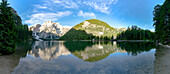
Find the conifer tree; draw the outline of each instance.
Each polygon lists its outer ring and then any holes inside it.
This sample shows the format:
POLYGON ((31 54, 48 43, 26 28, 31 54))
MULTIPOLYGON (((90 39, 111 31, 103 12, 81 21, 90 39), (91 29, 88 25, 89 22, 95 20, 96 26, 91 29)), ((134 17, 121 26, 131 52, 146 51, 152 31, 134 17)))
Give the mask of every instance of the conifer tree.
POLYGON ((163 5, 159 5, 155 6, 153 13, 154 17, 153 19, 154 23, 153 25, 155 26, 156 39, 161 43, 166 44, 170 44, 170 0, 166 0, 163 5))
POLYGON ((1 53, 5 53, 5 54, 7 53, 11 53, 15 51, 16 41, 17 36, 16 32, 15 27, 13 16, 13 14, 10 7, 7 6, 9 5, 6 0, 2 0, 2 3, 0 5, 0 51, 1 53))

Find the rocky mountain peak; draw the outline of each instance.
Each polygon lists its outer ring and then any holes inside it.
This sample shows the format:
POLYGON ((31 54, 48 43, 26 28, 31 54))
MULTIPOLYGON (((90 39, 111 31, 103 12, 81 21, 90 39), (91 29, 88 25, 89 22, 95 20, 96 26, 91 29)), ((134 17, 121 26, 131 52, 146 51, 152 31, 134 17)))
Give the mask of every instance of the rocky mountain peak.
POLYGON ((68 31, 70 30, 70 28, 66 28, 58 23, 56 23, 52 21, 46 21, 48 22, 44 22, 42 25, 38 24, 35 26, 30 27, 30 30, 34 31, 33 32, 33 36, 37 35, 41 38, 58 38, 62 36, 68 31))

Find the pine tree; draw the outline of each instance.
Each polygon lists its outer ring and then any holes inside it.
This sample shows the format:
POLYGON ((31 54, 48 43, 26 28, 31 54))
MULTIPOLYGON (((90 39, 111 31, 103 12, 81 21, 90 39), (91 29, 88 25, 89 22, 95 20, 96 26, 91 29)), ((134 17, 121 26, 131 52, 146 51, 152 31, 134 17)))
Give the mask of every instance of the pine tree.
POLYGON ((154 23, 153 25, 155 26, 156 39, 161 43, 166 44, 170 44, 170 20, 169 22, 170 16, 170 1, 168 0, 166 0, 162 6, 160 5, 155 6, 153 13, 154 17, 153 19, 154 23))
POLYGON ((6 0, 2 0, 2 2, 0 6, 0 50, 1 48, 0 52, 4 54, 9 53, 11 53, 15 51, 16 42, 16 38, 17 34, 16 35, 15 25, 13 17, 13 14, 10 7, 7 6, 9 5, 6 0))

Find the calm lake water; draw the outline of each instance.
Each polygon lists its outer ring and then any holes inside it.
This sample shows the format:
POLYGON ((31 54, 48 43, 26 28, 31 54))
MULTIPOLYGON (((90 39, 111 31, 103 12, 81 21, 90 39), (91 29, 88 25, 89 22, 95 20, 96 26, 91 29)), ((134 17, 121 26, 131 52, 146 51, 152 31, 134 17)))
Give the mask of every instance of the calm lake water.
POLYGON ((170 73, 170 53, 170 49, 161 46, 157 46, 153 43, 141 42, 101 42, 79 41, 70 41, 66 42, 62 41, 35 41, 37 42, 33 42, 21 43, 17 44, 17 50, 14 54, 2 56, 0 56, 0 73, 5 74, 11 73, 14 74, 163 74, 170 73))

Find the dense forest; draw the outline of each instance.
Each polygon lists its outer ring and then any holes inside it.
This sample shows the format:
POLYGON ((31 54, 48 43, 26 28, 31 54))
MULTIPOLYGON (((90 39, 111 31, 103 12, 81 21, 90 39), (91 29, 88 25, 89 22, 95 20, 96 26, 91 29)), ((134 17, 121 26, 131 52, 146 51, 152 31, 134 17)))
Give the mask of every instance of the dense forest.
POLYGON ((101 35, 103 36, 95 36, 91 34, 87 34, 84 30, 77 30, 73 28, 63 36, 59 39, 62 40, 94 40, 92 39, 97 40, 112 40, 110 39, 114 37, 112 36, 113 37, 105 36, 101 35))
POLYGON ((129 28, 125 31, 117 35, 117 40, 155 40, 155 36, 154 32, 152 32, 148 30, 144 30, 140 28, 139 28, 136 26, 132 26, 131 28, 127 27, 129 28))
POLYGON ((70 31, 71 32, 68 32, 63 36, 59 39, 64 40, 90 40, 94 38, 95 37, 91 34, 87 34, 85 31, 81 30, 77 30, 72 28, 70 31))
POLYGON ((32 38, 31 34, 33 33, 28 30, 28 25, 22 25, 22 23, 21 19, 17 14, 15 10, 11 7, 9 7, 9 5, 6 0, 2 0, 2 3, 0 5, 0 53, 2 54, 6 54, 14 52, 16 47, 16 42, 19 41, 26 41, 31 39, 32 38))
POLYGON ((170 17, 170 0, 166 0, 163 5, 159 5, 155 6, 153 13, 154 17, 153 19, 154 23, 153 25, 155 26, 155 30, 156 38, 160 43, 165 44, 170 44, 170 19, 169 21, 170 17))

